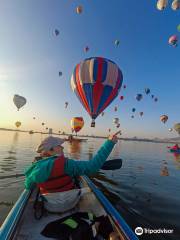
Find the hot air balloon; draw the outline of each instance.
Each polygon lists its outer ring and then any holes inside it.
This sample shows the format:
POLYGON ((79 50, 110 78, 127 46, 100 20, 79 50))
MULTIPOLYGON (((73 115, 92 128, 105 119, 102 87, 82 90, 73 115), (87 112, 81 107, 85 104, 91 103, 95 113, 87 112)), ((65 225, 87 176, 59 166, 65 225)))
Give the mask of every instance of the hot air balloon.
POLYGON ((119 109, 115 106, 114 109, 115 112, 119 109))
POLYGON ((84 52, 88 52, 89 51, 89 47, 87 45, 84 49, 84 52))
POLYGON ((103 113, 102 111, 101 116, 104 116, 104 112, 103 113))
POLYGON ((176 123, 174 126, 174 130, 178 132, 179 136, 180 134, 180 123, 176 123))
POLYGON ((139 116, 143 116, 144 113, 142 112, 138 113, 141 115, 139 116))
POLYGON ((180 7, 180 0, 174 0, 172 3, 171 8, 174 10, 178 10, 180 7))
POLYGON ((171 128, 168 129, 170 133, 171 132, 174 130, 171 128))
POLYGON ((132 112, 135 112, 137 110, 134 108, 132 108, 132 112))
POLYGON ((177 31, 180 32, 180 23, 177 27, 177 31))
POLYGON ((118 46, 120 42, 119 40, 115 40, 115 45, 118 46))
POLYGON ((82 104, 91 117, 92 119, 91 127, 95 127, 95 120, 100 113, 117 97, 120 90, 122 84, 123 78, 122 72, 116 64, 110 60, 100 57, 94 57, 86 59, 75 66, 74 73, 73 72, 71 79, 71 85, 72 89, 76 94, 82 104))
POLYGON ((76 13, 79 14, 83 13, 82 12, 82 8, 83 10, 82 6, 78 6, 76 9, 76 13))
POLYGON ((119 118, 114 118, 113 121, 114 124, 119 124, 119 118))
POLYGON ((166 121, 167 123, 168 117, 167 115, 163 115, 161 116, 160 117, 160 121, 164 123, 165 125, 166 121))
POLYGON ((48 127, 46 127, 46 130, 48 130, 48 127))
POLYGON ((116 126, 118 129, 120 127, 120 123, 119 122, 116 126))
POLYGON ((134 118, 134 115, 131 115, 131 118, 134 118))
POLYGON ((123 85, 123 88, 126 89, 126 85, 123 85))
POLYGON ((26 103, 26 99, 23 97, 18 95, 14 95, 13 100, 13 101, 16 106, 19 112, 19 109, 25 105, 26 103))
POLYGON ((44 126, 45 124, 43 121, 41 125, 44 126))
POLYGON ((148 95, 150 93, 150 89, 149 88, 145 88, 145 93, 148 95))
POLYGON ((155 98, 154 101, 157 102, 158 100, 158 98, 155 98))
POLYGON ((55 36, 58 36, 59 35, 59 31, 60 30, 56 29, 54 31, 55 36))
POLYGON ((76 133, 80 131, 84 125, 84 121, 82 117, 75 117, 71 119, 71 127, 72 131, 75 131, 76 133))
POLYGON ((109 132, 111 132, 111 129, 108 129, 109 132))
POLYGON ((68 102, 65 102, 65 108, 67 108, 68 104, 68 102))
POLYGON ((34 120, 37 118, 33 117, 33 121, 34 120))
POLYGON ((141 94, 137 94, 135 98, 136 98, 137 101, 140 101, 143 97, 143 95, 141 94))
POLYGON ((60 70, 59 72, 59 77, 61 77, 62 76, 62 72, 60 70))
POLYGON ((120 96, 120 100, 123 100, 124 98, 124 96, 120 96))
POLYGON ((172 35, 169 39, 169 41, 168 41, 171 46, 176 47, 178 46, 178 36, 176 35, 172 35))
POLYGON ((20 121, 16 121, 18 122, 15 122, 15 125, 18 129, 21 125, 21 122, 20 121))
POLYGON ((154 97, 154 95, 151 95, 152 100, 154 97))
POLYGON ((157 3, 157 9, 160 10, 164 10, 166 7, 168 3, 168 1, 166 0, 158 0, 157 3))

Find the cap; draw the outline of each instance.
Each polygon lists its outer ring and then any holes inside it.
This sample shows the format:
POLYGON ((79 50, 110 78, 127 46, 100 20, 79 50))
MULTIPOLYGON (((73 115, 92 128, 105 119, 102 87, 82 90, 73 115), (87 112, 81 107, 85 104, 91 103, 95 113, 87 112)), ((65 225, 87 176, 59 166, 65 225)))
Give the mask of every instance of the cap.
POLYGON ((50 149, 63 144, 65 141, 66 140, 56 137, 50 136, 46 138, 45 138, 38 147, 36 151, 38 152, 36 153, 41 153, 43 151, 49 151, 50 149))

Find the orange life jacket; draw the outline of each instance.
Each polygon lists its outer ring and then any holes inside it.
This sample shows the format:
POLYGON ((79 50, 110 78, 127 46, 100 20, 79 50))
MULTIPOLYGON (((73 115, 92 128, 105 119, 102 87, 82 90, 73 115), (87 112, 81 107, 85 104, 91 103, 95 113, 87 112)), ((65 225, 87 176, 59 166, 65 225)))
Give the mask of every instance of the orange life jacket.
POLYGON ((40 189, 40 193, 43 194, 47 193, 60 192, 67 191, 75 188, 75 185, 71 177, 65 174, 64 170, 64 166, 66 161, 63 155, 60 155, 62 156, 56 158, 54 161, 54 163, 50 176, 46 182, 38 184, 37 185, 40 189))

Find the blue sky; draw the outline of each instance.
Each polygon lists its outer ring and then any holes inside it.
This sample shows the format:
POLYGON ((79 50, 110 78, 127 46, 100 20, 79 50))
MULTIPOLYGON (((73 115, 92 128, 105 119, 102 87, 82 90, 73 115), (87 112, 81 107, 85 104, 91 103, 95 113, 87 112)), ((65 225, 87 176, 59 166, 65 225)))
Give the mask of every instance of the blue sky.
POLYGON ((41 122, 45 122, 47 127, 52 127, 55 131, 62 130, 70 133, 70 119, 75 116, 84 116, 85 126, 80 133, 108 135, 108 129, 116 130, 112 123, 113 117, 119 117, 124 137, 138 136, 143 137, 177 137, 175 132, 169 133, 168 129, 175 123, 180 121, 179 111, 180 63, 179 59, 180 47, 174 48, 168 45, 168 38, 175 33, 180 37, 177 27, 180 22, 180 11, 173 11, 169 5, 164 11, 157 11, 156 6, 156 1, 133 1, 117 0, 105 1, 101 0, 91 1, 83 0, 79 1, 67 0, 47 0, 15 1, 6 0, 1 3, 0 18, 0 34, 1 38, 0 51, 0 108, 1 114, 0 127, 14 127, 14 122, 18 120, 22 121, 22 129, 42 129, 41 122), (71 89, 70 80, 75 65, 84 59, 93 56, 102 56, 110 59, 117 63, 123 73, 124 82, 127 86, 126 90, 122 89, 119 96, 123 95, 125 99, 121 102, 118 97, 105 111, 104 117, 99 116, 96 121, 96 129, 90 127, 90 118, 71 89), (135 99, 135 94, 144 92, 144 87, 149 87, 154 95, 160 100, 155 104, 149 96, 144 96, 143 100, 138 103, 135 99), (18 94, 27 98, 27 103, 18 113, 13 103, 12 99, 14 94, 18 94), (170 118, 165 125, 158 119, 163 114, 167 114, 170 118), (83 8, 82 14, 76 14, 76 8, 80 4, 83 8), (137 109, 134 120, 131 118, 133 106, 137 109), (59 29, 60 33, 56 38, 53 34, 54 29, 59 29), (117 48, 114 44, 115 39, 119 39, 120 43, 117 48), (82 50, 88 45, 90 50, 86 53, 82 50), (138 113, 144 111, 144 115, 141 119, 138 113), (64 107, 66 101, 70 102, 68 108, 64 107), (58 76, 59 71, 63 71, 63 77, 58 76), (114 106, 118 106, 118 111, 114 113, 114 106), (32 120, 35 115, 36 120, 32 120))

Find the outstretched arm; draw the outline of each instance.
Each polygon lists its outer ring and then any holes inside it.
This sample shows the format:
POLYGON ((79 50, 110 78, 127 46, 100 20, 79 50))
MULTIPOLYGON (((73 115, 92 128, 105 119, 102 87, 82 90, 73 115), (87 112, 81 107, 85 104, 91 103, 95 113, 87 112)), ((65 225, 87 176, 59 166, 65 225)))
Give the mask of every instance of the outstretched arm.
POLYGON ((96 154, 91 160, 87 161, 77 161, 70 159, 66 162, 65 169, 65 173, 71 176, 75 176, 90 175, 96 173, 102 166, 110 154, 113 148, 117 141, 117 136, 119 133, 119 131, 113 135, 109 136, 109 137, 101 147, 96 154))

